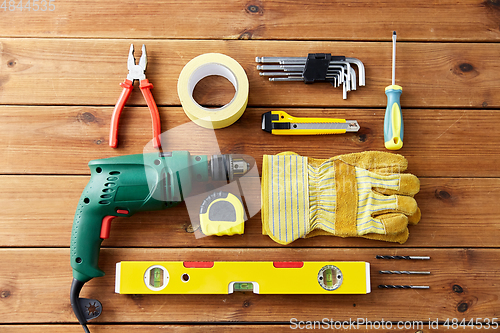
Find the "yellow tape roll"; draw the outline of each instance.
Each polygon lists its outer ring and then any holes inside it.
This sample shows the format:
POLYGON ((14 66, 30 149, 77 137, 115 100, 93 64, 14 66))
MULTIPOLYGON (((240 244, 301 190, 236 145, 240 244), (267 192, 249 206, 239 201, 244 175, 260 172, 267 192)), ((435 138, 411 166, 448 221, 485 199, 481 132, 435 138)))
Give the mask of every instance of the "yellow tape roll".
POLYGON ((180 74, 177 87, 179 97, 185 113, 191 120, 200 126, 207 128, 217 129, 226 127, 237 121, 242 115, 245 110, 248 101, 249 87, 248 79, 244 70, 239 63, 227 55, 216 53, 207 53, 194 58, 186 64, 180 74), (197 83, 204 78, 213 75, 223 76, 232 83, 235 89, 235 94, 232 100, 227 104, 219 108, 207 108, 203 107, 196 102, 193 97, 193 92, 197 83))

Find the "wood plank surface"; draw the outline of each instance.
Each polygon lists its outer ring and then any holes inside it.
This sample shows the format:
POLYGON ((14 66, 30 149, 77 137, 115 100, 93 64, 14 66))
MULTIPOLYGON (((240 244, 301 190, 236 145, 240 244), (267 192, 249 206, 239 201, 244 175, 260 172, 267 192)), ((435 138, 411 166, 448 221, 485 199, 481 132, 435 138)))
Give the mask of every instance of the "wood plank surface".
MULTIPOLYGON (((82 290, 81 297, 98 298, 103 304, 103 313, 95 323, 223 323, 244 322, 289 323, 291 318, 305 321, 329 318, 336 320, 347 320, 357 318, 391 321, 420 320, 425 321, 450 318, 490 318, 498 316, 500 291, 497 287, 500 281, 496 268, 498 249, 344 249, 282 249, 270 251, 266 249, 125 249, 102 249, 101 267, 108 275, 91 280, 82 290), (308 261, 369 261, 371 266, 372 293, 364 295, 261 295, 245 292, 228 295, 122 295, 114 293, 115 263, 123 260, 218 261, 240 260, 277 261, 303 260, 308 261), (376 260, 374 255, 380 254, 427 255, 432 258, 427 261, 376 260), (385 269, 431 270, 430 276, 388 276, 377 272, 385 269), (378 284, 399 284, 430 285, 429 290, 399 290, 377 289, 378 284)), ((0 253, 3 265, 10 268, 0 271, 0 308, 3 323, 76 323, 69 302, 68 288, 71 280, 71 269, 68 262, 69 249, 1 249, 0 253)))
MULTIPOLYGON (((421 191, 415 196, 423 216, 419 224, 411 227, 409 240, 403 245, 356 238, 316 237, 281 246, 262 234, 260 212, 246 222, 244 236, 196 238, 185 204, 162 211, 139 213, 129 218, 117 218, 111 226, 111 237, 103 242, 99 265, 108 275, 89 281, 80 296, 101 299, 105 312, 90 325, 91 332, 278 332, 308 330, 306 321, 343 320, 422 322, 423 326, 402 329, 361 325, 355 329, 327 328, 343 332, 382 332, 395 330, 414 333, 465 331, 485 331, 485 326, 446 327, 446 321, 467 319, 482 322, 500 317, 499 241, 500 191, 500 95, 497 88, 500 81, 500 0, 381 1, 201 0, 113 1, 31 0, 12 0, 0 0, 0 332, 82 332, 69 303, 70 276, 69 247, 73 217, 80 195, 89 179, 89 160, 148 151, 152 136, 150 115, 138 86, 132 93, 120 123, 118 150, 108 147, 110 118, 127 74, 127 54, 132 42, 139 58, 141 43, 148 49, 147 77, 154 86, 152 91, 161 115, 164 150, 187 150, 197 154, 232 153, 253 156, 260 172, 263 155, 287 151, 318 158, 371 150, 384 151, 383 124, 387 98, 383 90, 391 83, 392 31, 397 30, 396 84, 403 86, 401 101, 405 128, 404 147, 397 152, 409 159, 409 170, 421 179, 421 191), (247 292, 224 295, 119 295, 114 293, 114 266, 120 260, 305 260, 351 260, 371 262, 372 293, 365 295, 259 295, 247 292), (251 86, 246 112, 233 126, 212 132, 192 124, 183 112, 177 92, 178 77, 186 63, 198 55, 212 51, 229 55, 243 66, 251 86), (358 58, 366 67, 366 84, 342 99, 342 90, 325 83, 270 82, 256 70, 255 56, 301 56, 319 52, 358 58), (357 120, 361 127, 358 133, 326 136, 274 136, 261 130, 261 114, 273 110, 283 110, 296 117, 331 117, 357 120), (429 261, 377 260, 374 255, 430 255, 429 261), (378 290, 378 284, 430 285, 430 290, 378 290), (431 276, 378 274, 379 270, 430 270, 431 276), (291 327, 292 318, 305 322, 302 327, 291 327)), ((197 84, 192 97, 205 107, 219 107, 233 99, 234 87, 222 77, 207 77, 197 84)), ((260 206, 259 184, 245 194, 260 206)))
MULTIPOLYGON (((392 321, 405 320, 429 320, 452 318, 494 317, 498 315, 499 279, 494 267, 499 250, 459 249, 427 249, 423 250, 407 249, 351 249, 347 250, 309 249, 282 249, 271 252, 266 249, 227 249, 223 250, 177 249, 103 249, 101 268, 109 274, 102 278, 93 279, 82 291, 82 297, 98 298, 103 304, 104 313, 95 321, 100 323, 113 322, 191 322, 195 323, 224 322, 289 322, 292 317, 301 320, 321 320, 325 317, 337 320, 346 320, 357 318, 392 321), (238 293, 227 295, 122 295, 114 294, 114 263, 125 259, 130 260, 300 260, 354 260, 369 261, 372 266, 372 293, 365 295, 260 295, 250 293, 238 293), (386 254, 431 255, 430 261, 412 262, 375 260, 374 256, 382 251, 386 254), (380 269, 406 269, 431 271, 431 275, 422 277, 396 277, 377 274, 380 269), (430 285, 429 290, 389 290, 375 288, 379 284, 392 284, 404 283, 430 285), (199 311, 200 300, 209 311, 199 311)), ((3 323, 24 323, 75 322, 68 299, 68 285, 71 278, 71 269, 67 263, 68 249, 5 249, 1 251, 3 263, 11 268, 0 273, 0 287, 3 296, 0 303, 3 323)))
MULTIPOLYGON (((112 111, 112 107, 96 107, 0 106, 0 149, 1 153, 0 174, 90 174, 87 164, 91 160, 125 154, 141 154, 152 137, 150 116, 146 107, 126 107, 119 128, 119 148, 115 150, 108 147, 109 127, 112 111)), ((420 177, 500 177, 500 132, 496 129, 500 127, 500 110, 452 110, 412 109, 404 111, 405 131, 404 148, 396 152, 408 158, 410 171, 420 177)), ((319 136, 279 136, 270 134, 261 130, 261 114, 273 109, 248 108, 240 119, 230 127, 214 131, 221 153, 247 154, 253 157, 261 170, 262 155, 293 151, 304 156, 327 158, 341 154, 371 150, 383 150, 383 122, 385 109, 281 109, 296 117, 333 117, 357 120, 361 127, 360 132, 341 135, 319 136)), ((180 107, 160 108, 163 131, 168 131, 163 141, 164 151, 185 150, 201 153, 212 152, 212 144, 206 152, 200 149, 199 138, 213 133, 191 123, 180 107)))
POLYGON ((428 41, 498 41, 500 37, 498 25, 500 10, 497 0, 453 1, 449 0, 430 3, 424 0, 414 1, 380 1, 367 3, 363 1, 267 1, 263 0, 213 1, 171 1, 165 0, 138 4, 132 0, 127 0, 119 2, 52 0, 53 7, 41 6, 38 10, 22 11, 9 7, 0 10, 0 35, 7 37, 60 37, 109 38, 175 38, 198 39, 278 39, 311 40, 390 40, 391 30, 397 30, 401 40, 428 41), (8 22, 18 22, 14 26, 8 22))
MULTIPOLYGON (((418 225, 410 227, 410 238, 404 246, 415 247, 498 247, 500 232, 498 225, 500 210, 497 200, 500 195, 500 180, 496 178, 469 178, 465 179, 449 178, 422 178, 421 183, 421 192, 415 197, 422 212, 422 220, 418 225)), ((4 207, 0 212, 0 247, 52 247, 68 247, 75 210, 82 191, 88 181, 88 177, 20 176, 1 176, 0 181, 0 206, 4 207)), ((261 224, 260 213, 246 222, 244 236, 207 237, 196 239, 185 204, 176 207, 161 211, 139 213, 129 218, 118 218, 112 223, 111 237, 103 242, 104 247, 236 247, 282 247, 268 237, 261 234, 261 224)), ((364 239, 321 236, 308 239, 300 239, 289 245, 293 247, 371 247, 402 246, 395 244, 364 239)))
MULTIPOLYGON (((130 43, 135 43, 137 47, 145 42, 148 48, 148 69, 147 76, 155 88, 153 92, 156 102, 161 105, 181 105, 177 93, 177 80, 184 65, 194 57, 207 52, 223 53, 232 57, 241 64, 247 73, 250 84, 249 106, 372 107, 385 107, 387 102, 384 90, 391 82, 391 42, 327 42, 184 40, 109 40, 15 38, 11 39, 0 39, 0 104, 87 105, 114 105, 122 89, 117 85, 124 80, 127 74, 126 63, 130 43), (257 73, 255 56, 297 56, 304 57, 310 52, 331 52, 335 55, 359 58, 366 66, 366 86, 348 93, 348 98, 343 101, 341 89, 335 89, 327 82, 308 85, 298 82, 271 82, 257 73)), ((473 47, 466 43, 410 43, 402 42, 398 44, 397 84, 403 85, 404 92, 401 98, 402 108, 500 108, 500 96, 497 92, 495 84, 500 78, 500 64, 497 60, 500 49, 499 44, 475 43, 473 47)), ((144 105, 143 97, 136 90, 129 103, 144 105)))
MULTIPOLYGON (((296 328, 291 328, 290 325, 232 325, 228 324, 208 325, 132 325, 109 325, 89 324, 90 331, 95 333, 106 332, 112 333, 121 332, 146 333, 164 333, 165 331, 172 332, 190 333, 235 332, 262 332, 266 331, 271 332, 289 332, 293 329, 300 329, 298 324, 296 328)), ((77 325, 2 325, 2 332, 7 333, 32 332, 49 333, 81 333, 81 326, 77 325)), ((414 326, 414 328, 404 329, 404 323, 400 323, 402 329, 398 329, 397 332, 409 333, 413 333, 417 332, 422 333, 439 333, 450 332, 450 328, 440 325, 436 327, 431 321, 429 330, 429 323, 424 323, 423 328, 419 331, 417 327, 421 327, 420 322, 413 325, 413 321, 407 323, 408 327, 414 326)), ((350 328, 342 329, 339 323, 338 328, 334 328, 336 332, 351 332, 354 330, 361 333, 372 333, 381 332, 380 328, 370 328, 363 325, 354 325, 350 328)), ((477 332, 479 324, 475 328, 467 327, 464 328, 460 327, 460 332, 477 332)), ((306 329, 307 324, 301 325, 302 329, 306 329)), ((394 323, 392 327, 397 328, 397 323, 394 323)), ((327 325, 323 325, 324 329, 328 329, 327 325)), ((350 327, 346 322, 345 327, 350 327)), ((318 329, 318 324, 315 329, 318 329)), ((333 325, 335 327, 335 321, 333 325)))

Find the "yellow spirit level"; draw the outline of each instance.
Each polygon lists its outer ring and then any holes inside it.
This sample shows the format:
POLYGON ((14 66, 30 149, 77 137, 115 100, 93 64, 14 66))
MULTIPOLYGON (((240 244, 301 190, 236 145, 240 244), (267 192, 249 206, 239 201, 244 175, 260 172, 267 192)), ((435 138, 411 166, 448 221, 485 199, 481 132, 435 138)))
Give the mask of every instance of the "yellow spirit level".
POLYGON ((123 261, 116 264, 116 277, 115 292, 122 294, 230 294, 236 291, 252 291, 258 294, 366 294, 371 292, 370 281, 370 264, 366 262, 222 262, 184 262, 180 261, 166 262, 138 261, 123 261))

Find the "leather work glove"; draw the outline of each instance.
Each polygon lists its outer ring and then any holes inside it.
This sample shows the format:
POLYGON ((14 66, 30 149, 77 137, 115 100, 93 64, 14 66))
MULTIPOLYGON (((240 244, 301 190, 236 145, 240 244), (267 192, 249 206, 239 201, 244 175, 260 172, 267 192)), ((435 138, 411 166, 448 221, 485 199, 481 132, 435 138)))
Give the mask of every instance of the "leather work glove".
POLYGON ((417 224, 421 216, 420 211, 413 196, 418 193, 420 186, 418 178, 414 175, 400 173, 407 169, 407 161, 403 156, 386 152, 370 151, 366 152, 341 155, 328 159, 316 159, 300 156, 290 151, 276 155, 264 155, 262 174, 262 212, 263 234, 268 235, 275 241, 281 244, 288 244, 299 238, 321 235, 332 235, 342 237, 360 237, 404 244, 409 237, 408 224, 417 224))

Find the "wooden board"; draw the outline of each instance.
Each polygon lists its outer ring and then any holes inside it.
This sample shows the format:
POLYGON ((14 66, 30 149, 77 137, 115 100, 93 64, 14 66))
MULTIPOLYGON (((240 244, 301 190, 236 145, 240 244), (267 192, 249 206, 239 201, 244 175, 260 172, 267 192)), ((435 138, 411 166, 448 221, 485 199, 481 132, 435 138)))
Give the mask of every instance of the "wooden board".
POLYGON ((499 6, 495 0, 452 1, 448 0, 430 4, 424 0, 405 2, 395 0, 380 2, 370 2, 369 6, 363 1, 261 1, 257 0, 251 1, 160 1, 139 5, 132 0, 116 2, 105 2, 94 0, 79 2, 68 0, 54 0, 29 11, 11 8, 1 9, 0 13, 5 19, 0 22, 0 36, 33 37, 137 38, 238 39, 342 40, 390 40, 391 30, 397 30, 402 40, 430 41, 498 41, 500 36, 498 28, 499 6), (19 24, 7 24, 13 21, 19 24), (25 29, 28 24, 32 29, 25 29))
MULTIPOLYGON (((136 44, 137 51, 143 42, 148 46, 148 64, 147 77, 156 88, 152 91, 158 105, 181 105, 177 93, 177 80, 182 69, 189 60, 201 54, 211 52, 226 54, 239 62, 246 71, 250 84, 249 106, 372 107, 386 107, 385 87, 391 84, 392 44, 388 42, 363 43, 359 42, 245 41, 197 40, 112 40, 15 38, 11 39, 0 39, 0 62, 2 70, 0 77, 0 104, 77 105, 115 105, 121 91, 119 84, 125 79, 127 72, 126 62, 131 42, 136 44), (366 86, 349 93, 346 100, 342 100, 342 91, 326 83, 308 85, 298 82, 271 82, 257 73, 255 56, 285 56, 306 57, 308 53, 326 52, 360 59, 366 66, 366 86)), ((410 43, 402 42, 397 44, 398 55, 396 83, 403 86, 404 92, 401 98, 402 108, 456 107, 473 108, 500 108, 500 98, 494 84, 500 77, 500 65, 497 60, 500 49, 499 44, 475 43, 473 47, 466 43, 410 43)), ((137 90, 130 99, 130 103, 144 105, 143 97, 137 90)))
MULTIPOLYGON (((119 149, 113 150, 108 147, 109 127, 112 111, 112 107, 92 107, 0 106, 0 148, 4 157, 0 160, 0 174, 90 174, 87 164, 91 160, 125 154, 141 154, 152 137, 150 116, 147 108, 127 107, 123 112, 123 117, 119 127, 119 149)), ((500 125, 500 110, 458 110, 412 109, 404 111, 405 131, 404 148, 398 152, 409 160, 409 171, 421 177, 500 177, 500 135, 498 129, 500 125)), ((240 120, 230 127, 214 131, 221 153, 247 154, 253 157, 261 170, 262 155, 293 151, 301 155, 319 158, 329 158, 336 155, 369 150, 383 150, 383 122, 385 109, 301 109, 279 108, 297 117, 333 117, 357 120, 361 127, 360 132, 341 135, 319 136, 276 136, 261 130, 261 114, 274 109, 248 108, 240 120)), ((180 107, 160 108, 163 132, 179 133, 178 137, 167 133, 163 145, 164 151, 179 150, 190 150, 205 154, 214 150, 211 144, 206 151, 200 150, 199 138, 205 135, 214 137, 211 132, 192 124, 180 107)))
MULTIPOLYGON (((266 249, 120 249, 103 249, 101 266, 108 275, 94 279, 87 284, 82 292, 82 297, 97 298, 102 302, 105 312, 97 319, 97 323, 141 322, 194 323, 272 322, 289 323, 292 318, 305 321, 331 318, 342 321, 357 318, 369 320, 402 321, 411 320, 431 321, 438 319, 443 322, 448 318, 469 319, 479 317, 496 317, 499 293, 497 286, 500 281, 495 266, 499 254, 497 249, 338 249, 282 249, 270 251, 266 249), (245 292, 226 295, 124 295, 114 294, 114 275, 115 263, 124 260, 154 260, 217 261, 232 260, 291 261, 348 260, 367 261, 371 263, 372 293, 365 295, 261 295, 245 292), (374 260, 376 254, 403 255, 427 255, 432 258, 427 261, 374 260), (432 271, 430 276, 393 276, 378 274, 378 270, 394 270, 399 269, 432 271), (380 284, 408 284, 430 286, 429 290, 390 290, 376 288, 380 284)), ((11 275, 4 271, 0 275, 0 289, 3 296, 0 305, 3 323, 62 323, 75 322, 67 297, 72 274, 68 262, 69 249, 4 249, 0 251, 3 264, 11 268, 11 275)))
MULTIPOLYGON (((498 227, 498 218, 500 210, 496 200, 500 195, 500 181, 496 178, 422 178, 421 183, 421 192, 415 197, 422 212, 422 220, 418 225, 410 227, 410 237, 405 246, 416 247, 497 247, 500 234, 498 227)), ((3 190, 0 194, 0 206, 5 207, 0 212, 0 246, 15 246, 68 247, 75 210, 82 191, 88 181, 88 177, 22 176, 1 176, 0 185, 3 190)), ((112 223, 111 237, 103 242, 104 247, 229 247, 282 247, 266 236, 262 235, 260 213, 246 222, 244 236, 195 238, 185 203, 176 207, 161 211, 139 213, 129 218, 118 218, 112 223)), ((289 246, 296 247, 383 247, 390 245, 401 246, 394 244, 356 238, 343 238, 322 236, 308 239, 300 239, 289 246)))
MULTIPOLYGON (((305 322, 304 324, 284 325, 233 325, 229 324, 225 325, 148 325, 109 325, 89 324, 90 331, 97 333, 104 332, 114 333, 123 331, 138 333, 163 333, 164 331, 185 333, 190 332, 201 333, 210 332, 260 332, 264 331, 283 332, 289 332, 292 326, 295 329, 307 329, 307 324, 314 328, 315 323, 309 323, 305 322)), ((1 327, 5 333, 15 333, 24 332, 27 330, 43 333, 81 333, 81 327, 76 325, 5 325, 1 327)), ((339 322, 337 328, 335 328, 335 321, 332 325, 329 321, 329 327, 333 326, 336 332, 351 332, 355 328, 356 332, 365 333, 372 333, 379 332, 380 328, 374 328, 377 324, 372 324, 371 328, 364 325, 352 325, 347 322, 345 323, 339 322), (346 329, 341 328, 342 323, 346 329)), ((434 326, 432 322, 423 324, 424 329, 416 332, 429 333, 427 332, 439 333, 450 332, 450 328, 440 325, 434 326)), ((404 329, 405 322, 400 324, 402 328, 397 332, 410 333, 414 333, 417 328, 422 327, 417 321, 414 325, 413 321, 406 323, 406 326, 414 328, 404 329)), ((473 328, 465 326, 465 329, 460 326, 460 332, 476 332, 478 327, 480 328, 479 324, 473 328)), ((328 328, 326 324, 322 324, 325 330, 328 328)), ((316 323, 316 329, 321 326, 316 323)), ((392 327, 397 328, 397 323, 392 327)))
MULTIPOLYGON (((422 322, 424 326, 401 328, 400 332, 480 331, 479 324, 499 316, 499 230, 498 226, 500 186, 500 95, 497 88, 500 77, 500 6, 498 0, 386 1, 198 1, 111 1, 31 0, 13 1, 0 1, 0 332, 82 332, 71 309, 68 294, 72 275, 69 260, 69 243, 75 208, 89 177, 88 161, 126 154, 141 154, 152 137, 150 114, 137 86, 125 108, 119 129, 119 149, 108 147, 110 118, 127 74, 127 54, 132 42, 139 58, 142 43, 148 50, 147 78, 154 84, 153 95, 160 109, 165 150, 189 150, 198 154, 215 152, 252 155, 260 171, 263 155, 287 151, 318 158, 371 150, 383 151, 383 121, 386 104, 385 87, 391 83, 392 30, 397 30, 396 83, 403 86, 401 101, 405 125, 404 148, 396 152, 408 158, 409 170, 421 179, 421 192, 415 197, 422 212, 422 221, 411 228, 408 243, 401 245, 356 238, 320 237, 299 240, 285 247, 262 235, 260 212, 246 223, 244 236, 196 238, 184 204, 164 211, 140 213, 113 221, 110 238, 104 241, 99 263, 108 275, 88 282, 81 295, 99 298, 104 304, 104 314, 90 325, 91 332, 279 332, 308 329, 307 321, 358 319, 397 322, 422 322), (167 260, 366 260, 372 264, 373 291, 370 295, 306 296, 238 294, 217 296, 114 295, 114 263, 123 260, 167 260), (213 132, 194 126, 183 113, 177 93, 177 80, 184 65, 195 56, 210 52, 226 53, 241 64, 249 78, 250 91, 247 111, 233 126, 213 132), (325 83, 270 82, 256 70, 255 56, 301 56, 322 52, 358 58, 366 65, 366 84, 342 98, 342 90, 325 83), (261 113, 281 109, 295 116, 356 119, 361 127, 360 132, 331 136, 279 137, 261 131, 261 113), (432 259, 425 262, 375 260, 377 254, 430 255, 432 259), (388 276, 377 273, 381 269, 431 270, 431 276, 388 276), (379 283, 431 285, 430 290, 379 290, 379 283), (451 326, 453 318, 473 320, 475 325, 451 326), (304 322, 304 327, 291 327, 292 317, 304 322)), ((192 96, 203 106, 218 107, 231 101, 235 88, 222 77, 207 77, 197 85, 192 96)), ((355 329, 337 329, 342 332, 375 332, 392 330, 363 324, 355 329)))

